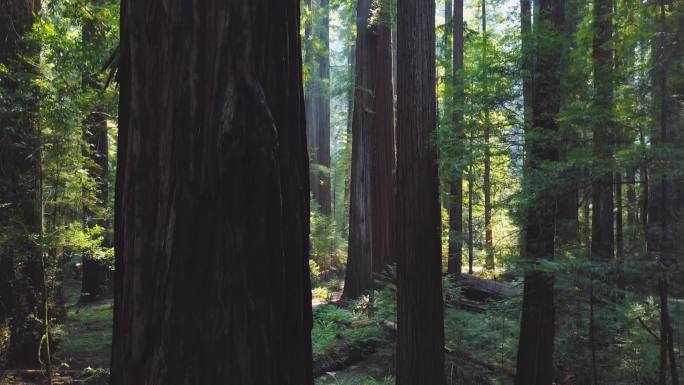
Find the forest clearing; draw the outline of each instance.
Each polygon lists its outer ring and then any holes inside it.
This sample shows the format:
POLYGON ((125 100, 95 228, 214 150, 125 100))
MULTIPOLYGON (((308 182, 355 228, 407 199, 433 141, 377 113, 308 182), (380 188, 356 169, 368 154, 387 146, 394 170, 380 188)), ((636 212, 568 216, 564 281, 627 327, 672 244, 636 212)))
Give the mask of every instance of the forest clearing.
POLYGON ((684 0, 0 0, 0 385, 684 385, 684 79, 684 0))

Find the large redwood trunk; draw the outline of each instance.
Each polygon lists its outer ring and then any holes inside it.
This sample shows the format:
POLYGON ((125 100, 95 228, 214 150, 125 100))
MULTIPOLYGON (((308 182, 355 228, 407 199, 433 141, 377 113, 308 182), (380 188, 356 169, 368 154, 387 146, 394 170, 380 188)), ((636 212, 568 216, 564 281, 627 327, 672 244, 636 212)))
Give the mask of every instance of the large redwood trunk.
POLYGON ((396 241, 398 277, 398 300, 397 385, 429 384, 434 385, 445 385, 443 304, 441 278, 441 225, 436 154, 432 141, 436 123, 435 67, 435 3, 431 0, 399 0, 397 16, 398 39, 397 114, 397 200, 396 241))
POLYGON ((381 273, 388 264, 395 262, 392 250, 392 229, 394 173, 395 158, 391 46, 391 35, 389 13, 386 5, 372 10, 372 2, 363 0, 358 3, 357 13, 356 72, 355 96, 352 126, 352 164, 350 214, 349 251, 345 281, 344 298, 355 298, 372 289, 372 273, 381 273), (378 15, 376 20, 369 18, 374 14, 378 15))
POLYGON ((38 90, 34 82, 37 74, 34 62, 38 58, 39 48, 28 36, 40 7, 40 0, 3 0, 0 4, 0 68, 0 126, 0 235, 0 276, 4 280, 0 286, 0 330, 8 320, 10 344, 6 357, 10 367, 33 367, 38 365, 37 355, 40 338, 37 319, 43 292, 43 279, 40 249, 33 238, 41 233, 42 213, 40 192, 41 148, 38 124, 38 90))
POLYGON ((354 299, 372 290, 373 284, 372 271, 373 273, 372 194, 373 148, 374 134, 373 130, 375 101, 374 92, 376 81, 376 54, 377 37, 370 27, 369 22, 372 0, 359 0, 357 4, 357 30, 355 58, 356 62, 356 70, 354 94, 354 105, 352 117, 352 164, 350 186, 350 204, 348 253, 343 298, 354 299))
MULTIPOLYGON (((525 239, 525 256, 532 265, 525 276, 522 313, 515 385, 550 385, 553 380, 554 324, 554 274, 537 270, 536 265, 540 259, 553 259, 556 212, 557 205, 572 204, 572 202, 562 202, 552 188, 547 188, 533 192, 533 202, 527 207, 525 239)), ((539 40, 540 44, 537 48, 534 72, 532 115, 532 126, 528 128, 528 135, 525 177, 530 179, 530 183, 543 181, 549 177, 544 168, 545 163, 558 161, 559 155, 556 146, 543 138, 552 137, 558 130, 557 115, 560 109, 560 63, 561 51, 560 36, 564 20, 563 0, 540 0, 539 20, 542 25, 535 30, 536 34, 550 37, 539 40)))
POLYGON ((183 384, 290 385, 313 384, 311 364, 311 300, 308 264, 309 188, 301 71, 298 0, 271 2, 260 0, 185 0, 167 4, 149 0, 124 0, 121 7, 120 122, 115 218, 116 280, 111 384, 179 385, 183 384))
POLYGON ((392 78, 391 37, 391 20, 388 5, 384 3, 380 3, 378 12, 379 18, 375 27, 377 38, 375 50, 376 60, 374 103, 375 116, 373 123, 373 170, 371 179, 372 191, 372 219, 371 223, 373 234, 372 246, 373 250, 373 271, 380 274, 388 264, 393 264, 396 260, 392 242, 392 227, 394 211, 394 179, 395 157, 394 108, 394 98, 392 78))

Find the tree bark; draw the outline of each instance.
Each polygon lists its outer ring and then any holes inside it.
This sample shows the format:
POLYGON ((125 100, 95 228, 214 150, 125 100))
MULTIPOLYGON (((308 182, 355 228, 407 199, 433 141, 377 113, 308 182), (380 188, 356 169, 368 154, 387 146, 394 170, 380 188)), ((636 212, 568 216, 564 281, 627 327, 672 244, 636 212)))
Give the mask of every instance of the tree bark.
POLYGON ((376 52, 377 36, 371 27, 370 20, 372 0, 359 0, 357 6, 356 69, 354 107, 352 122, 352 164, 350 188, 350 208, 348 253, 344 287, 342 298, 347 299, 354 299, 373 289, 373 237, 372 192, 374 157, 373 151, 374 133, 375 94, 377 59, 376 52))
MULTIPOLYGON (((83 130, 83 137, 85 145, 85 156, 90 158, 88 174, 97 187, 97 208, 84 204, 85 224, 89 226, 97 224, 104 228, 110 227, 102 213, 107 204, 108 196, 108 187, 106 179, 109 167, 109 145, 107 123, 103 103, 100 97, 92 97, 93 103, 89 106, 91 111, 86 118, 83 130)), ((99 297, 107 276, 107 269, 103 261, 96 260, 90 255, 84 252, 82 259, 83 274, 82 276, 81 301, 92 301, 99 297)), ((98 22, 93 18, 89 18, 84 21, 82 33, 83 44, 88 53, 99 52, 104 37, 103 32, 98 27, 98 22)), ((95 74, 101 69, 101 64, 96 56, 88 55, 86 69, 82 76, 83 87, 94 94, 98 94, 101 87, 95 74)), ((102 4, 102 0, 93 0, 92 5, 96 7, 102 4)), ((107 237, 104 242, 111 243, 111 239, 107 237)))
POLYGON ((312 38, 321 44, 309 44, 310 72, 309 85, 306 97, 307 127, 307 133, 310 159, 314 165, 311 169, 311 179, 310 183, 313 196, 320 206, 321 212, 326 215, 331 215, 331 190, 329 170, 331 165, 330 160, 330 90, 329 86, 330 78, 329 43, 329 0, 308 0, 308 4, 312 9, 313 19, 310 26, 312 38))
POLYGON ((490 144, 491 126, 488 95, 488 68, 487 47, 486 0, 481 0, 482 36, 482 65, 484 66, 483 75, 483 85, 485 98, 483 107, 484 111, 484 174, 483 178, 484 200, 485 249, 486 255, 485 268, 491 270, 495 269, 492 224, 491 181, 491 155, 490 144))
POLYGON ((373 140, 373 164, 371 181, 372 195, 372 216, 371 225, 373 230, 372 251, 373 259, 373 271, 379 273, 383 271, 387 265, 394 263, 396 259, 392 247, 392 229, 394 210, 395 136, 394 119, 394 95, 392 79, 391 36, 391 22, 389 10, 386 3, 380 2, 377 12, 378 18, 375 28, 377 39, 375 46, 376 64, 374 99, 373 140))
MULTIPOLYGON (((462 107, 464 103, 464 95, 460 73, 463 68, 463 49, 464 45, 463 36, 463 0, 455 0, 453 15, 453 35, 452 44, 453 64, 452 81, 454 92, 452 122, 454 135, 457 140, 455 157, 461 159, 464 155, 464 133, 462 123, 463 118, 462 107)), ((448 272, 460 276, 462 268, 463 220, 463 169, 459 165, 455 170, 453 177, 449 185, 450 198, 449 217, 449 247, 448 272)))
MULTIPOLYGON (((474 235, 473 212, 473 197, 474 193, 473 188, 474 181, 473 180, 473 167, 471 163, 468 175, 469 180, 468 181, 468 274, 472 275, 474 271, 473 272, 474 258, 474 235)), ((470 140, 470 148, 472 148, 472 137, 470 140)))
POLYGON ((0 67, 10 75, 0 74, 0 131, 0 214, 0 232, 3 236, 0 245, 0 263, 8 280, 3 286, 3 290, 0 294, 0 307, 4 307, 0 325, 9 318, 10 344, 8 351, 8 364, 15 367, 33 367, 38 365, 37 355, 40 338, 37 323, 32 320, 43 318, 40 308, 44 284, 40 249, 34 238, 42 232, 42 210, 40 190, 41 154, 40 130, 37 124, 39 111, 38 90, 34 82, 38 74, 33 60, 38 61, 40 47, 28 37, 41 4, 39 0, 7 0, 0 3, 0 67))
POLYGON ((298 1, 267 2, 262 0, 217 1, 186 0, 163 5, 154 1, 124 0, 121 6, 121 33, 119 143, 115 213, 116 278, 111 385, 176 385, 187 384, 286 385, 313 384, 311 361, 311 298, 308 263, 309 195, 306 131, 302 88, 298 1))
POLYGON ((598 116, 593 129, 594 151, 597 158, 593 171, 592 196, 592 258, 607 261, 613 260, 615 255, 614 248, 614 221, 613 214, 614 202, 613 197, 614 183, 613 172, 606 166, 612 164, 614 134, 612 124, 613 90, 612 9, 612 0, 595 0, 594 5, 594 16, 593 25, 594 29, 593 46, 594 88, 594 104, 598 112, 598 116))
POLYGON ((424 384, 445 385, 443 304, 441 280, 441 228, 438 175, 435 149, 431 140, 436 127, 435 52, 435 3, 431 0, 398 0, 397 20, 398 35, 397 134, 397 197, 396 246, 398 261, 398 300, 397 385, 424 384))
MULTIPOLYGON (((538 130, 538 135, 528 135, 527 152, 526 177, 533 181, 541 181, 547 178, 543 165, 549 162, 557 162, 559 158, 558 148, 543 138, 551 137, 559 130, 557 118, 560 107, 560 90, 561 86, 560 71, 562 47, 559 38, 563 30, 564 18, 564 5, 562 0, 539 0, 539 16, 540 26, 535 29, 535 34, 543 38, 538 39, 535 55, 532 119, 532 125, 528 133, 538 130)), ((534 264, 525 276, 517 367, 515 385, 550 385, 553 380, 554 318, 554 274, 537 270, 534 264)), ((556 206, 568 203, 559 202, 559 198, 552 188, 546 187, 533 194, 534 200, 527 208, 525 245, 526 257, 532 264, 541 259, 553 259, 555 250, 555 234, 556 206)))

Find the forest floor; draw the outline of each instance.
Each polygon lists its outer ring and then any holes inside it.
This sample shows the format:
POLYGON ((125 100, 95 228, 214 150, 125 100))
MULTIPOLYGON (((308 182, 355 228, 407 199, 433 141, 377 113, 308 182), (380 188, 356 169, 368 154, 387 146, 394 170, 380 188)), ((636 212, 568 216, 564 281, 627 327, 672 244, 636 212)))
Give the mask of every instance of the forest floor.
MULTIPOLYGON (((372 307, 367 297, 351 304, 339 302, 343 281, 337 277, 321 283, 313 291, 314 326, 312 336, 316 385, 393 385, 396 330, 392 308, 382 304, 391 303, 394 295, 393 288, 379 292, 372 307)), ((55 385, 70 384, 98 385, 107 383, 112 331, 113 300, 106 298, 87 304, 79 303, 81 282, 70 276, 65 276, 62 289, 65 320, 54 332, 56 353, 53 361, 56 377, 55 385)), ((486 302, 465 302, 465 309, 455 296, 446 310, 447 331, 457 330, 469 331, 468 335, 447 333, 447 347, 459 346, 459 350, 447 348, 446 357, 447 385, 475 385, 508 384, 510 377, 510 363, 491 359, 501 353, 494 349, 502 334, 491 327, 503 320, 497 311, 485 310, 486 302), (464 345, 464 341, 475 341, 471 346, 464 345)), ((0 385, 39 385, 45 382, 42 371, 36 370, 0 378, 0 385)), ((461 289, 454 294, 461 298, 460 291, 472 298, 467 289, 461 289)), ((494 290, 488 286, 482 286, 487 290, 494 290)))
POLYGON ((63 327, 63 338, 55 360, 60 364, 66 364, 72 369, 80 370, 88 368, 104 368, 109 367, 111 350, 111 343, 113 320, 113 301, 110 297, 86 304, 79 303, 81 286, 81 281, 68 277, 63 280, 63 293, 66 310, 66 317, 63 327))

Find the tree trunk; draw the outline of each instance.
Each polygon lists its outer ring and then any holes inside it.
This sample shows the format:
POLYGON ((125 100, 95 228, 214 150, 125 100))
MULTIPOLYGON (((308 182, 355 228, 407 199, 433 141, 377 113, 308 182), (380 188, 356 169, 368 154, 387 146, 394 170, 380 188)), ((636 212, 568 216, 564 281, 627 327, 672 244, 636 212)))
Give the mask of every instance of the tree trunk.
MULTIPOLYGON (((474 195, 473 186, 474 183, 473 178, 473 168, 471 163, 468 175, 469 180, 468 183, 468 274, 473 274, 474 256, 474 235, 473 212, 473 193, 474 195)), ((472 149, 472 137, 469 144, 472 149)))
POLYGON ((490 142, 491 126, 488 95, 488 75, 487 40, 486 7, 486 0, 481 0, 482 36, 482 65, 484 66, 483 75, 483 85, 485 97, 483 109, 484 109, 484 179, 483 183, 484 197, 485 247, 486 256, 485 267, 492 271, 495 267, 493 242, 492 223, 491 184, 491 159, 490 142))
POLYGON ((330 158, 330 90, 329 85, 330 77, 329 44, 329 0, 316 0, 313 14, 321 18, 319 19, 313 18, 312 34, 317 42, 314 46, 319 48, 312 48, 312 72, 310 80, 312 85, 310 91, 309 102, 306 106, 307 116, 307 133, 309 140, 309 148, 311 161, 314 165, 311 169, 311 188, 314 198, 319 204, 323 214, 330 215, 331 211, 330 158))
MULTIPOLYGON (((455 157, 461 159, 464 155, 464 134, 462 124, 463 115, 462 111, 463 99, 462 84, 460 73, 463 68, 463 0, 455 0, 453 14, 453 33, 452 46, 453 62, 452 81, 454 92, 452 122, 454 135, 457 141, 455 157)), ((453 177, 449 184, 450 201, 449 212, 449 247, 448 272, 460 276, 462 268, 463 220, 463 171, 462 167, 456 167, 453 177)))
POLYGON ((347 299, 354 299, 373 289, 373 254, 372 175, 374 165, 373 130, 375 108, 376 58, 377 35, 370 27, 371 0, 358 0, 357 7, 356 68, 354 108, 352 122, 352 164, 350 188, 350 208, 348 253, 344 287, 342 298, 347 299))
POLYGON ((613 213, 614 203, 613 198, 614 182, 612 170, 607 169, 612 163, 613 143, 614 137, 612 124, 613 84, 612 80, 613 72, 612 27, 612 0, 595 0, 594 5, 594 20, 593 55, 594 77, 594 104, 598 112, 598 116, 593 129, 594 151, 597 158, 593 171, 592 196, 592 257, 599 260, 610 261, 614 259, 614 222, 613 213))
POLYGON ((33 367, 38 365, 37 355, 40 336, 36 319, 42 318, 40 307, 44 284, 41 262, 41 251, 34 238, 42 232, 42 211, 40 189, 41 153, 40 132, 37 124, 39 107, 38 96, 39 91, 34 82, 37 76, 35 63, 38 59, 40 47, 27 36, 33 25, 35 16, 40 10, 40 1, 5 0, 0 5, 0 65, 10 76, 0 75, 0 133, 0 213, 0 232, 3 236, 0 245, 0 263, 8 279, 0 296, 0 306, 5 308, 0 324, 10 317, 9 327, 11 335, 7 362, 14 367, 33 367))
MULTIPOLYGON (((561 87, 560 72, 562 46, 560 41, 564 20, 564 8, 562 0, 539 0, 539 19, 541 25, 534 30, 537 35, 545 37, 537 40, 536 63, 534 70, 534 78, 532 114, 532 125, 529 132, 538 131, 537 135, 531 135, 527 143, 526 176, 534 180, 543 180, 549 178, 545 174, 544 163, 559 161, 558 148, 543 138, 552 137, 558 130, 557 115, 560 109, 560 91, 561 87)), ((537 271, 534 267, 525 274, 524 291, 516 376, 515 385, 550 385, 553 380, 554 321, 554 278, 552 273, 537 271)), ((533 263, 541 259, 553 259, 555 244, 554 239, 555 233, 556 207, 563 204, 552 188, 546 187, 534 194, 534 200, 527 208, 525 239, 526 257, 533 263)))
POLYGON ((374 99, 373 140, 373 164, 371 181, 372 195, 372 216, 371 225, 373 230, 372 251, 373 259, 373 271, 379 273, 383 271, 387 265, 395 262, 395 255, 392 249, 392 229, 394 209, 394 179, 395 157, 394 100, 392 77, 391 36, 391 22, 389 10, 386 3, 379 2, 378 19, 375 28, 377 39, 374 53, 376 66, 374 99))
POLYGON ((674 338, 668 303, 669 291, 669 285, 667 277, 661 277, 658 281, 658 287, 660 303, 660 353, 659 384, 664 385, 667 383, 667 371, 669 364, 671 381, 672 385, 679 385, 678 368, 677 364, 678 358, 674 351, 674 338))
POLYGON ((435 52, 435 2, 430 0, 398 0, 397 21, 398 31, 397 138, 397 218, 395 232, 398 267, 398 298, 397 385, 424 384, 445 385, 443 304, 441 280, 441 259, 439 183, 435 149, 431 140, 436 127, 435 52))
POLYGON ((627 231, 626 246, 626 254, 632 256, 634 255, 637 247, 637 239, 639 218, 638 209, 639 208, 637 199, 636 188, 636 167, 629 167, 627 170, 625 181, 627 185, 626 197, 627 203, 626 209, 627 213, 626 217, 627 221, 626 226, 627 231))
MULTIPOLYGON (((103 211, 107 204, 108 196, 108 188, 106 178, 109 167, 109 157, 108 153, 109 145, 107 123, 103 104, 100 97, 94 97, 90 112, 87 117, 83 129, 83 136, 86 149, 84 155, 90 158, 89 177, 94 180, 98 190, 98 207, 84 206, 85 224, 90 226, 97 224, 104 228, 110 227, 104 218, 103 211)), ((105 264, 93 258, 85 252, 82 257, 82 265, 83 269, 81 295, 81 301, 93 301, 100 295, 107 276, 107 269, 105 264)), ((98 29, 98 21, 92 18, 88 18, 84 22, 82 33, 83 45, 91 52, 98 52, 104 37, 103 32, 98 29)), ((101 69, 101 64, 97 58, 90 56, 86 70, 82 75, 82 82, 85 89, 95 94, 99 93, 101 87, 96 78, 96 73, 101 69)), ((102 0, 93 0, 92 5, 97 6, 101 4, 102 0)), ((112 239, 106 239, 105 242, 110 243, 112 239)))
POLYGON ((618 263, 616 282, 618 288, 624 291, 625 287, 624 266, 625 256, 623 220, 622 187, 622 176, 620 172, 615 172, 615 204, 616 208, 615 217, 615 235, 616 255, 617 265, 618 263))
POLYGON ((111 383, 116 385, 143 384, 179 385, 184 384, 288 385, 313 384, 310 330, 312 326, 311 301, 308 262, 309 196, 306 137, 301 70, 299 2, 188 0, 162 6, 156 2, 124 0, 121 6, 121 33, 119 143, 115 213, 116 278, 111 383))

